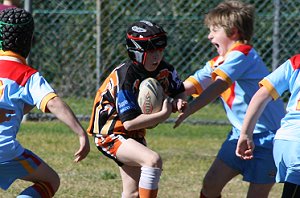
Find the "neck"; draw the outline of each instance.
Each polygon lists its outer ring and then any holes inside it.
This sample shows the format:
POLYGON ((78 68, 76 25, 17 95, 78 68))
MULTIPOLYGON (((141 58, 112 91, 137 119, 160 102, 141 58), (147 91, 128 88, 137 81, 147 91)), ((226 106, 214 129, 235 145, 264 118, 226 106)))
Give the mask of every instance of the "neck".
POLYGON ((26 59, 18 54, 11 51, 6 51, 0 50, 0 59, 3 60, 10 60, 19 62, 23 64, 26 64, 26 59))

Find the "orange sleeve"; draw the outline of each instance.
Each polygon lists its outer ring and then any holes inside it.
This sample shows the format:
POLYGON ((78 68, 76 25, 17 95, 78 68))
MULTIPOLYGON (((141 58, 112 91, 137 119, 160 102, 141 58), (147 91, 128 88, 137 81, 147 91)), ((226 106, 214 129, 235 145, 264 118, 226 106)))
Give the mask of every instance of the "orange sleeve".
POLYGON ((263 86, 267 89, 274 100, 278 99, 280 96, 272 84, 265 78, 259 82, 259 86, 261 87, 263 86))
POLYGON ((57 94, 52 92, 50 93, 43 98, 40 104, 40 108, 42 112, 49 112, 48 108, 47 110, 47 105, 48 101, 54 98, 55 97, 57 97, 57 94))
POLYGON ((233 83, 232 82, 228 75, 221 70, 219 69, 217 69, 213 71, 212 74, 212 79, 215 80, 217 76, 219 76, 223 78, 228 84, 229 86, 233 83))
POLYGON ((192 95, 193 97, 197 97, 203 92, 203 88, 202 88, 200 83, 194 78, 191 76, 189 77, 184 81, 187 81, 191 83, 192 83, 195 88, 197 93, 192 95))

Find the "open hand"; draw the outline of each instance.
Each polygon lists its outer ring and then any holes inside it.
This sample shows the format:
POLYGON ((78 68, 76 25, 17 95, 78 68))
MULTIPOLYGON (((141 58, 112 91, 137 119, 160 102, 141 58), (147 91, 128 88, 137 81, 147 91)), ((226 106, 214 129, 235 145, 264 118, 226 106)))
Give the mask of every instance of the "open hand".
POLYGON ((87 135, 83 135, 85 136, 79 136, 80 147, 78 151, 74 154, 75 158, 74 161, 77 162, 78 162, 84 159, 88 154, 90 150, 90 146, 89 141, 87 135))

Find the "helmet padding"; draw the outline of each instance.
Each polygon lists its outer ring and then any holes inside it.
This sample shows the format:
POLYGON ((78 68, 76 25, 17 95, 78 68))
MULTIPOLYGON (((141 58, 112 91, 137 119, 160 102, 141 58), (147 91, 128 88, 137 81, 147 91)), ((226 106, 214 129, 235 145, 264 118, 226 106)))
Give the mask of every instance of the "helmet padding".
POLYGON ((153 22, 143 20, 138 22, 137 22, 130 25, 127 30, 126 41, 126 45, 129 57, 134 61, 141 63, 145 62, 144 61, 145 56, 145 52, 149 50, 160 49, 164 49, 167 45, 167 37, 166 33, 161 26, 160 26, 153 22))
POLYGON ((10 8, 0 11, 0 50, 7 51, 11 51, 16 53, 20 55, 25 58, 27 57, 30 51, 31 47, 32 38, 34 29, 34 23, 33 18, 31 14, 25 10, 20 8, 10 8))

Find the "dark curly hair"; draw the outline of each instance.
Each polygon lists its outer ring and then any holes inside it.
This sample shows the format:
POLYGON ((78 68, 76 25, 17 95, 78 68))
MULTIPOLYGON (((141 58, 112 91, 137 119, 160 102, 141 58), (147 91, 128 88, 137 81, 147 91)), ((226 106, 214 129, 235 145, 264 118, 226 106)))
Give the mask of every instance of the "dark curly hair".
POLYGON ((7 51, 12 51, 20 55, 25 58, 27 57, 30 51, 31 47, 32 38, 34 29, 34 23, 33 18, 31 14, 25 10, 20 8, 9 8, 4 10, 0 11, 0 50, 7 51))

